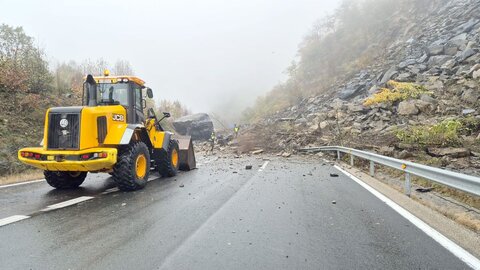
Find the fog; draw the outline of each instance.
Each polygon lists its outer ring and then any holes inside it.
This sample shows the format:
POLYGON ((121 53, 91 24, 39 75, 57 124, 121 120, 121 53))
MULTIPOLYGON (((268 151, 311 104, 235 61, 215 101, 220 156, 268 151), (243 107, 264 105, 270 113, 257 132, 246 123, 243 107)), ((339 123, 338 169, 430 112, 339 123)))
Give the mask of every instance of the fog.
POLYGON ((44 49, 52 64, 64 61, 102 58, 113 64, 118 59, 128 60, 138 76, 145 80, 154 91, 156 99, 179 100, 194 112, 214 112, 225 117, 239 116, 243 109, 254 102, 255 98, 269 90, 285 78, 283 72, 295 57, 298 45, 316 20, 335 8, 339 0, 318 1, 310 0, 252 0, 230 1, 221 0, 147 1, 95 1, 91 0, 75 1, 42 1, 0 0, 0 22, 15 26, 23 26, 27 34, 34 37, 40 47, 44 49))

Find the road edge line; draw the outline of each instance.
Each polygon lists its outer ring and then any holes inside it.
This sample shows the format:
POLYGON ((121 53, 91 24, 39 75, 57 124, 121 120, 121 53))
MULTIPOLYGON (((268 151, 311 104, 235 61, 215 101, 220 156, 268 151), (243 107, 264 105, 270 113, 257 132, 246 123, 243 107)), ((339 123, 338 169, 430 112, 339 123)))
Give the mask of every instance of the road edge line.
POLYGON ((381 193, 358 178, 337 165, 334 165, 335 168, 353 180, 372 194, 379 199, 384 202, 395 211, 414 225, 438 243, 445 248, 462 261, 474 269, 480 269, 480 260, 470 253, 445 236, 423 221, 381 193))
POLYGON ((9 184, 4 185, 0 185, 0 189, 5 188, 16 186, 18 186, 23 185, 36 183, 46 181, 45 179, 40 179, 36 180, 33 180, 24 182, 9 184))

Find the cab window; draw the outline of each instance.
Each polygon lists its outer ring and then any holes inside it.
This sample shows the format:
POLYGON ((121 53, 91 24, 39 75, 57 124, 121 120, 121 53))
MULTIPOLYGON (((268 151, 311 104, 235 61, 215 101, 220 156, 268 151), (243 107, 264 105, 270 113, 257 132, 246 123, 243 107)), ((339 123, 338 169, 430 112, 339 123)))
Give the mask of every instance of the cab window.
POLYGON ((134 87, 135 99, 135 105, 136 109, 141 110, 142 110, 142 101, 141 88, 139 86, 135 85, 134 87))

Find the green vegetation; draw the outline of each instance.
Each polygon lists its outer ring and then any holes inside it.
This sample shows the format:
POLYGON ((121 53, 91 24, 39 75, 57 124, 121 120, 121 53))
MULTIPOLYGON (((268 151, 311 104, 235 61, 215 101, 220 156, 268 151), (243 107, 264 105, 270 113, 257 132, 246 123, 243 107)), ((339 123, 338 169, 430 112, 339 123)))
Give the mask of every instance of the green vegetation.
POLYGON ((465 117, 467 118, 453 119, 448 119, 436 124, 429 126, 416 126, 403 130, 398 130, 394 133, 401 142, 411 144, 417 144, 423 146, 458 146, 462 144, 461 135, 468 135, 475 131, 477 131, 480 125, 480 120, 473 117, 465 117))
POLYGON ((384 103, 393 103, 409 99, 417 99, 423 94, 427 94, 431 95, 432 93, 430 92, 424 87, 420 85, 412 83, 400 82, 392 81, 392 80, 387 83, 388 88, 382 88, 379 92, 374 94, 370 97, 365 100, 364 106, 370 106, 375 104, 384 103))

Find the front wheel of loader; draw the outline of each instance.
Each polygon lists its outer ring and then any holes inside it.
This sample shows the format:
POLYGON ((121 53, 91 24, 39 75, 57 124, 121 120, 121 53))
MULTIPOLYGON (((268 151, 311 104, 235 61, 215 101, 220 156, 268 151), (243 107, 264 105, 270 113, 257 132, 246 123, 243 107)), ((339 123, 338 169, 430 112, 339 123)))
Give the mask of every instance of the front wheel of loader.
POLYGON ((79 187, 84 181, 88 172, 84 172, 50 171, 44 171, 44 175, 46 180, 49 185, 55 188, 60 189, 71 189, 79 187))
POLYGON ((149 150, 145 143, 141 142, 137 142, 132 145, 130 145, 125 149, 122 150, 118 156, 117 162, 113 169, 113 179, 120 190, 127 191, 131 191, 144 188, 148 180, 150 169, 150 157, 149 150))
POLYGON ((158 165, 158 170, 161 176, 164 177, 172 177, 176 175, 178 171, 179 167, 179 148, 178 144, 176 140, 170 140, 168 150, 166 154, 162 156, 158 165))

